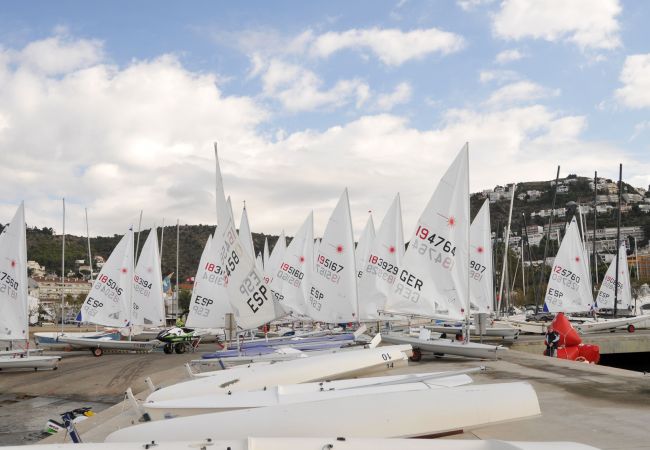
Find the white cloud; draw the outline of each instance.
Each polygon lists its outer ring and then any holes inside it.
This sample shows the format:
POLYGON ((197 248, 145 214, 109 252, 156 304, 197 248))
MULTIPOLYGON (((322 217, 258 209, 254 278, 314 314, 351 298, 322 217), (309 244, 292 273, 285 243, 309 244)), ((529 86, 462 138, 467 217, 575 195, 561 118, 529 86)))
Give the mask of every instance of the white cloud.
POLYGON ((279 101, 287 111, 293 112, 314 110, 318 108, 339 107, 348 103, 355 103, 359 108, 368 97, 369 89, 367 85, 359 79, 345 80, 340 80, 331 88, 327 90, 322 89, 323 82, 315 73, 300 66, 277 59, 270 61, 262 76, 264 94, 279 101))
POLYGON ((471 11, 481 6, 493 3, 495 1, 493 0, 457 0, 457 4, 464 10, 467 11, 471 11))
POLYGON ((530 81, 520 81, 503 86, 495 91, 489 98, 486 103, 490 107, 500 107, 533 101, 549 97, 558 96, 560 92, 558 89, 554 90, 546 88, 530 81))
POLYGON ((510 62, 519 60, 525 57, 525 55, 517 49, 511 49, 509 50, 505 50, 497 54, 495 61, 499 64, 505 64, 510 62))
MULTIPOLYGON (((293 233, 312 208, 316 214, 316 234, 320 234, 342 189, 349 186, 356 231, 362 229, 368 208, 383 214, 397 190, 402 196, 407 236, 445 169, 465 141, 470 141, 471 187, 474 191, 508 181, 550 179, 558 162, 569 174, 587 167, 614 178, 618 161, 630 168, 629 177, 637 185, 647 184, 648 164, 630 160, 621 149, 608 144, 585 141, 580 135, 587 125, 584 117, 563 115, 540 105, 514 106, 484 110, 459 109, 446 111, 441 123, 429 129, 417 129, 405 118, 390 114, 369 115, 322 130, 302 130, 289 133, 279 129, 258 131, 270 122, 268 112, 253 99, 225 94, 220 88, 218 76, 188 71, 174 57, 164 56, 151 60, 134 62, 122 68, 100 63, 53 76, 24 65, 0 67, 0 163, 4 169, 0 205, 0 221, 8 221, 20 199, 26 201, 28 224, 60 228, 60 197, 67 197, 67 231, 84 233, 83 207, 88 206, 91 234, 122 233, 144 208, 144 227, 180 219, 182 223, 215 223, 212 141, 218 140, 225 187, 238 211, 246 199, 253 231, 293 233)), ((268 84, 280 93, 287 77, 278 72, 268 84)))
POLYGON ((389 111, 397 105, 406 103, 410 101, 412 93, 412 89, 409 83, 403 82, 396 86, 395 90, 391 93, 378 95, 374 106, 379 110, 384 111, 389 111))
POLYGON ((413 59, 421 59, 430 54, 437 53, 444 55, 456 52, 465 47, 464 39, 459 35, 434 28, 426 29, 421 29, 405 32, 395 29, 387 29, 373 28, 371 29, 354 29, 343 32, 328 32, 317 36, 309 51, 312 56, 324 58, 344 49, 363 50, 368 50, 373 53, 385 64, 391 66, 397 66, 413 59))
POLYGON ((630 137, 629 141, 633 141, 634 140, 641 135, 647 131, 645 130, 650 130, 650 121, 643 121, 636 124, 635 123, 633 135, 630 137))
POLYGON ((518 80, 520 77, 518 73, 514 71, 508 70, 485 70, 480 72, 479 77, 479 82, 484 83, 494 82, 501 83, 508 82, 518 80))
POLYGON ((493 16, 493 26, 495 34, 500 38, 517 40, 525 38, 542 39, 552 42, 566 41, 574 44, 584 50, 589 49, 596 50, 617 48, 621 45, 619 30, 620 26, 617 17, 622 9, 618 0, 573 0, 569 1, 555 0, 504 0, 501 5, 501 9, 493 16))
POLYGON ((100 61, 103 55, 101 42, 94 40, 78 40, 74 41, 64 35, 57 35, 49 38, 31 43, 20 52, 15 55, 15 61, 22 66, 50 75, 65 73, 77 69, 90 66, 100 61))
POLYGON ((620 103, 630 108, 638 109, 650 107, 650 53, 646 54, 640 54, 627 56, 619 79, 623 83, 623 87, 616 90, 615 95, 620 103))

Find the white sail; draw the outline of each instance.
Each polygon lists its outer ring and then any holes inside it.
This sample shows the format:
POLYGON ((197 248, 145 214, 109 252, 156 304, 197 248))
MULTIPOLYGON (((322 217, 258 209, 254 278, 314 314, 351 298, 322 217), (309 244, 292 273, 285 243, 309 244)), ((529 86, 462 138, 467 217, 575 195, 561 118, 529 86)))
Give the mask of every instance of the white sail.
POLYGON ((306 303, 308 316, 315 320, 330 323, 336 323, 358 321, 358 313, 357 274, 355 265, 354 242, 347 189, 345 189, 327 224, 322 240, 315 258, 315 265, 308 298, 306 303))
POLYGON ((252 329, 272 321, 276 318, 277 311, 271 296, 270 290, 264 282, 264 275, 256 266, 254 256, 249 254, 244 248, 235 229, 231 214, 225 196, 222 177, 215 143, 216 175, 216 190, 218 226, 217 233, 223 240, 215 239, 212 245, 218 251, 220 268, 225 272, 224 283, 227 290, 227 297, 235 314, 238 326, 244 329, 252 329))
POLYGON ((359 279, 363 276, 363 272, 362 267, 368 258, 372 244, 375 238, 375 228, 371 213, 369 213, 368 219, 363 231, 358 241, 355 251, 355 262, 357 269, 357 275, 359 279))
POLYGON ((593 305, 593 299, 586 267, 584 263, 584 251, 575 216, 571 222, 562 241, 553 265, 544 301, 544 310, 555 313, 559 312, 570 313, 590 311, 593 305))
POLYGON ((264 280, 267 285, 272 286, 275 275, 279 268, 286 250, 286 237, 283 229, 280 235, 277 240, 275 244, 267 262, 265 265, 265 271, 264 280))
MULTIPOLYGON (((624 242, 622 242, 617 256, 619 263, 619 272, 617 290, 617 310, 619 311, 628 309, 631 303, 631 286, 627 261, 626 247, 624 242)), ((616 259, 613 259, 604 278, 596 299, 596 306, 600 309, 614 309, 614 300, 615 296, 614 287, 616 284, 616 259)))
POLYGON ((157 229, 152 228, 143 247, 136 266, 134 278, 132 322, 135 325, 159 326, 164 325, 165 319, 164 304, 162 288, 162 280, 157 233, 157 229))
POLYGON ((358 280, 359 286, 359 308, 360 320, 364 321, 375 320, 379 318, 379 312, 384 310, 387 299, 391 292, 395 283, 404 252, 404 244, 400 196, 397 194, 383 220, 370 248, 367 256, 357 268, 358 272, 363 274, 358 280))
POLYGON ((81 308, 81 321, 114 327, 123 327, 128 325, 131 319, 131 308, 134 273, 134 253, 133 230, 129 229, 115 248, 103 266, 81 308))
POLYGON ((301 315, 306 314, 305 293, 309 282, 313 257, 313 213, 310 214, 297 232, 289 245, 283 253, 278 267, 273 275, 270 286, 276 298, 285 309, 301 315))
POLYGON ((26 242, 26 229, 24 213, 24 204, 21 203, 9 225, 5 227, 0 237, 0 339, 7 340, 23 340, 28 339, 28 288, 26 242))
POLYGON ((418 221, 417 226, 404 256, 395 285, 386 305, 386 310, 391 312, 457 319, 463 319, 468 298, 468 266, 467 262, 469 222, 468 159, 468 148, 466 144, 443 176, 434 193, 418 221))
POLYGON ((269 262, 270 255, 268 243, 268 239, 269 238, 265 237, 263 253, 263 267, 265 271, 269 262))
POLYGON ((470 279, 470 301, 472 306, 480 313, 491 313, 493 308, 493 278, 492 243, 489 204, 489 200, 486 200, 471 224, 470 229, 470 265, 469 269, 470 279))
POLYGON ((233 312, 227 297, 228 294, 224 282, 224 273, 219 263, 218 244, 223 238, 216 232, 214 237, 209 236, 202 254, 195 278, 189 312, 186 323, 187 327, 204 328, 216 328, 225 327, 226 323, 225 318, 226 314, 233 312))
POLYGON ((245 251, 252 257, 255 258, 255 254, 253 242, 247 212, 245 205, 242 211, 239 232, 239 237, 243 246, 245 251))
POLYGON ((256 265, 259 270, 263 271, 263 261, 261 253, 258 253, 255 260, 256 261, 256 265))

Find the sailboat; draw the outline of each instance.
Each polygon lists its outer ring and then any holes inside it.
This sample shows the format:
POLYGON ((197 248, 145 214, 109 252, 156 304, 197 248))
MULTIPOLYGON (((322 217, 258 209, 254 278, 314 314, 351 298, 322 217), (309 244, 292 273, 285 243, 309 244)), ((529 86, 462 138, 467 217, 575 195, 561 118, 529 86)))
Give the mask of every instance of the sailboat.
MULTIPOLYGON (((131 227, 117 245, 102 268, 82 305, 80 313, 80 321, 116 328, 129 327, 133 326, 134 310, 133 300, 135 287, 134 260, 134 235, 131 227)), ((101 356, 105 350, 126 350, 147 352, 153 350, 158 341, 121 341, 110 338, 93 338, 64 335, 58 336, 58 341, 74 348, 81 348, 90 349, 94 356, 101 356)), ((159 284, 160 292, 162 297, 162 289, 159 284)), ((143 263, 150 264, 150 260, 143 263)))
MULTIPOLYGON (((0 235, 0 340, 17 341, 25 341, 29 347, 29 312, 26 239, 26 228, 23 203, 21 203, 12 220, 0 235)), ((14 354, 0 357, 0 370, 9 369, 56 369, 61 358, 57 356, 51 356, 31 355, 28 350, 26 353, 14 354)))
POLYGON ((359 309, 361 321, 371 321, 380 319, 380 311, 384 311, 387 299, 397 279, 397 273, 402 261, 404 250, 404 243, 401 207, 399 194, 397 194, 381 223, 380 227, 363 259, 359 263, 357 269, 360 275, 358 279, 359 289, 359 309))
MULTIPOLYGON (((419 219, 414 233, 397 272, 397 279, 389 296, 385 307, 388 312, 446 320, 469 320, 469 227, 468 144, 465 144, 441 180, 419 219)), ((497 351, 503 351, 505 347, 438 339, 430 340, 430 330, 422 330, 419 339, 396 333, 383 334, 383 340, 390 343, 412 344, 414 348, 414 359, 419 360, 422 351, 482 358, 497 358, 497 351)))
POLYGON ((354 242, 349 203, 348 192, 345 188, 328 222, 317 252, 315 257, 313 274, 306 304, 307 308, 306 312, 308 316, 317 321, 334 324, 353 322, 358 322, 358 309, 357 274, 355 260, 354 242))
MULTIPOLYGON (((609 310, 613 311, 614 307, 615 290, 616 288, 617 306, 617 311, 630 311, 632 297, 631 294, 631 283, 628 269, 626 247, 624 241, 619 248, 617 256, 612 260, 600 287, 596 300, 596 308, 600 313, 604 310, 609 310), (618 286, 616 283, 616 258, 618 258, 618 267, 619 271, 618 282, 618 286)), ((626 327, 629 332, 635 331, 635 324, 646 321, 648 317, 642 316, 628 316, 627 317, 609 318, 598 318, 594 320, 589 320, 575 326, 578 331, 582 333, 592 332, 615 329, 621 327, 626 327)))

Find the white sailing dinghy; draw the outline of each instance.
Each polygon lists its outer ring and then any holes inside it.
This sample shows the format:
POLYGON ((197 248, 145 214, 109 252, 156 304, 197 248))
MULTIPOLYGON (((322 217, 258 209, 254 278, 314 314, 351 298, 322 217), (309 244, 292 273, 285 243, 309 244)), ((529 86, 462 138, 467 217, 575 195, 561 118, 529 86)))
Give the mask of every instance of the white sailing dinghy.
MULTIPOLYGON (((446 320, 468 320, 469 310, 469 226, 468 147, 466 143, 442 178, 418 221, 417 226, 402 260, 395 283, 386 303, 386 310, 394 313, 428 317, 446 320)), ((381 336, 385 342, 396 344, 411 344, 414 348, 414 359, 419 359, 422 351, 480 358, 494 358, 506 347, 445 339, 429 339, 430 331, 418 338, 396 333, 386 333, 381 336)))
POLYGON ((410 437, 427 436, 540 415, 538 399, 531 385, 524 382, 462 386, 450 388, 378 393, 325 400, 206 414, 145 423, 118 430, 107 437, 105 442, 162 441, 175 441, 192 439, 199 435, 205 436, 207 429, 213 439, 238 439, 252 437, 280 437, 287 433, 286 427, 290 426, 293 437, 315 437, 325 435, 334 436, 341 435, 353 437, 410 437))
POLYGON ((163 295, 161 266, 156 228, 152 228, 143 247, 135 269, 135 274, 133 280, 133 302, 132 321, 133 325, 141 325, 147 327, 159 327, 165 324, 164 300, 163 295))
POLYGON ((478 372, 481 368, 466 371, 425 373, 350 379, 299 384, 279 385, 261 390, 233 392, 228 395, 218 394, 209 394, 181 399, 146 403, 142 405, 152 420, 156 420, 241 409, 291 404, 387 392, 398 392, 455 387, 470 384, 473 380, 467 373, 478 372))
POLYGON ((360 321, 372 321, 380 319, 380 311, 384 311, 387 299, 397 279, 398 269, 401 265, 404 252, 404 242, 401 207, 399 194, 397 194, 381 223, 380 227, 363 259, 358 263, 357 268, 360 275, 358 279, 360 321))
MULTIPOLYGON (((613 311, 614 307, 615 290, 615 286, 617 286, 617 311, 629 311, 631 303, 631 285, 627 261, 626 246, 623 242, 620 247, 617 255, 619 267, 618 286, 616 283, 616 259, 612 260, 605 276, 603 280, 596 299, 596 306, 598 310, 608 309, 613 311)), ((599 318, 595 320, 589 320, 575 326, 578 331, 584 333, 615 329, 621 327, 627 327, 629 332, 635 330, 634 324, 647 320, 647 317, 641 316, 627 316, 629 317, 611 318, 599 318)))
MULTIPOLYGON (((83 304, 80 313, 82 322, 87 322, 110 327, 126 327, 131 326, 133 318, 134 264, 134 243, 132 227, 121 239, 102 268, 83 304)), ((57 341, 67 344, 73 348, 81 348, 90 349, 95 356, 101 356, 105 350, 123 350, 145 352, 151 351, 159 343, 155 341, 122 341, 109 338, 92 338, 61 335, 57 341)))
POLYGON ((588 273, 588 268, 584 259, 584 248, 578 229, 576 218, 574 216, 567 230, 554 261, 544 300, 544 311, 555 313, 562 312, 566 314, 590 312, 593 308, 593 298, 588 273))
MULTIPOLYGON (((9 225, 5 227, 0 235, 0 340, 29 342, 29 311, 26 236, 26 228, 24 212, 24 203, 21 203, 9 225)), ((26 353, 16 353, 0 356, 0 370, 13 369, 56 369, 61 357, 55 356, 31 355, 28 350, 26 353)))
MULTIPOLYGON (((232 440, 215 440, 210 438, 202 440, 163 442, 154 441, 155 450, 194 450, 198 448, 210 448, 216 450, 321 450, 325 449, 348 450, 511 450, 600 450, 596 447, 573 442, 527 442, 494 440, 408 439, 364 438, 339 437, 303 438, 288 437, 270 438, 248 438, 232 440)), ((7 450, 141 450, 153 445, 151 442, 140 441, 124 443, 95 443, 33 444, 3 447, 7 450)))
POLYGON ((353 322, 358 322, 357 272, 355 266, 355 249, 347 188, 345 189, 340 198, 328 222, 317 252, 314 262, 314 270, 306 303, 307 315, 316 321, 335 324, 353 322))
POLYGON ((282 230, 270 254, 269 258, 265 264, 264 280, 267 285, 270 286, 272 285, 274 280, 274 276, 282 261, 285 252, 287 248, 286 243, 286 238, 284 230, 282 230))
MULTIPOLYGON (((477 313, 493 314, 493 298, 494 294, 492 273, 493 272, 491 228, 490 221, 489 200, 486 200, 470 225, 470 265, 469 269, 470 281, 469 290, 471 311, 477 313)), ((488 326, 483 336, 508 338, 512 340, 518 336, 520 330, 505 323, 501 326, 488 326)), ((458 334, 462 332, 462 325, 443 326, 439 325, 426 327, 432 331, 440 333, 458 334)), ((473 324, 469 329, 471 335, 479 335, 478 331, 473 324)))
POLYGON ((308 288, 311 271, 311 261, 313 261, 313 212, 308 215, 305 221, 295 235, 288 247, 284 249, 278 258, 279 265, 272 261, 268 264, 267 272, 274 271, 269 285, 275 298, 279 301, 285 310, 290 311, 297 316, 305 315, 306 311, 305 294, 308 288))
POLYGON ((211 375, 162 388, 149 395, 146 401, 160 401, 216 393, 223 393, 261 388, 281 384, 289 384, 348 377, 373 372, 387 370, 407 365, 407 358, 411 353, 410 346, 398 345, 329 354, 264 365, 253 365, 249 367, 236 367, 232 369, 202 373, 211 375))

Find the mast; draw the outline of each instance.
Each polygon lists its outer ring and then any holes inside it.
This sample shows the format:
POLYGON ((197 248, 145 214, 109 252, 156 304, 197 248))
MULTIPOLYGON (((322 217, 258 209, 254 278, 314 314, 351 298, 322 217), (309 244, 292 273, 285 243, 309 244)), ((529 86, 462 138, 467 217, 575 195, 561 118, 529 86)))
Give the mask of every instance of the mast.
POLYGON ((64 312, 65 290, 65 200, 63 197, 62 201, 63 209, 63 221, 62 244, 62 263, 61 286, 61 332, 63 335, 64 329, 64 312))
POLYGON ((504 282, 504 275, 506 267, 510 230, 512 215, 515 191, 516 191, 516 184, 512 183, 512 189, 511 200, 509 210, 509 216, 506 235, 505 238, 504 259, 501 279, 499 293, 498 297, 497 312, 497 317, 499 317, 500 313, 502 298, 504 282))
MULTIPOLYGON (((129 328, 129 341, 133 340, 132 339, 133 329, 133 305, 134 307, 133 298, 134 277, 135 269, 135 256, 137 253, 137 248, 133 256, 133 266, 132 271, 130 275, 129 290, 129 322, 128 320, 129 328)), ((129 231, 132 233, 131 240, 131 246, 133 243, 133 227, 131 226, 129 231)))
POLYGON ((528 234, 525 213, 522 213, 522 215, 526 239, 527 246, 529 259, 531 263, 531 271, 533 282, 534 297, 537 298, 537 284, 535 284, 534 279, 534 271, 533 260, 531 251, 530 247, 530 243, 528 234))
POLYGON ((594 198, 593 205, 594 223, 592 239, 592 246, 594 274, 593 285, 594 292, 596 292, 596 287, 598 283, 598 266, 596 248, 596 238, 597 216, 597 196, 598 192, 597 187, 597 171, 595 171, 594 176, 594 198))
MULTIPOLYGON (((554 194, 552 204, 551 212, 549 216, 549 220, 548 229, 546 236, 543 256, 542 263, 542 270, 540 270, 539 282, 539 286, 541 286, 543 277, 545 270, 546 264, 546 260, 548 248, 548 242, 550 238, 550 235, 557 194, 557 189, 559 178, 560 167, 558 164, 557 170, 554 188, 554 194)), ((538 294, 539 290, 536 290, 535 313, 539 313, 539 299, 538 294)))
POLYGON ((163 247, 164 229, 164 218, 163 216, 162 223, 161 231, 160 246, 159 255, 161 263, 162 263, 163 247))
POLYGON ((492 311, 495 312, 496 310, 498 293, 496 289, 497 289, 497 274, 496 270, 497 266, 496 262, 498 258, 497 259, 497 254, 498 246, 497 248, 498 231, 500 228, 500 221, 498 221, 495 233, 495 237, 493 241, 491 238, 491 243, 493 251, 492 254, 493 261, 492 262, 493 292, 493 296, 492 311))
POLYGON ((90 277, 91 283, 93 280, 93 268, 91 250, 89 231, 88 219, 87 208, 85 208, 86 230, 87 228, 87 238, 88 254, 90 270, 90 277))
MULTIPOLYGON (((470 312, 471 308, 470 293, 470 276, 469 272, 470 264, 470 225, 468 222, 467 227, 467 243, 466 276, 467 290, 465 322, 466 322, 466 334, 465 338, 466 342, 470 342, 470 312)), ((467 192, 470 193, 469 178, 469 143, 466 142, 468 157, 466 158, 467 182, 467 192)), ((471 217, 471 201, 468 201, 467 206, 467 220, 469 221, 471 217)), ((478 328, 478 322, 475 327, 478 328)))
POLYGON ((616 249, 616 274, 615 278, 614 299, 614 318, 616 317, 617 313, 618 292, 619 274, 619 266, 620 238, 621 207, 622 187, 622 164, 619 164, 619 171, 618 194, 618 203, 617 226, 616 249))
POLYGON ((179 247, 180 247, 179 243, 180 227, 179 223, 179 219, 177 219, 177 231, 176 235, 177 239, 176 252, 176 281, 175 292, 175 311, 176 315, 178 314, 179 304, 179 247))
POLYGON ((525 299, 526 294, 525 289, 525 280, 524 259, 524 247, 523 234, 522 232, 521 246, 521 250, 520 248, 521 254, 521 262, 522 272, 521 270, 522 278, 522 282, 523 298, 525 299))

